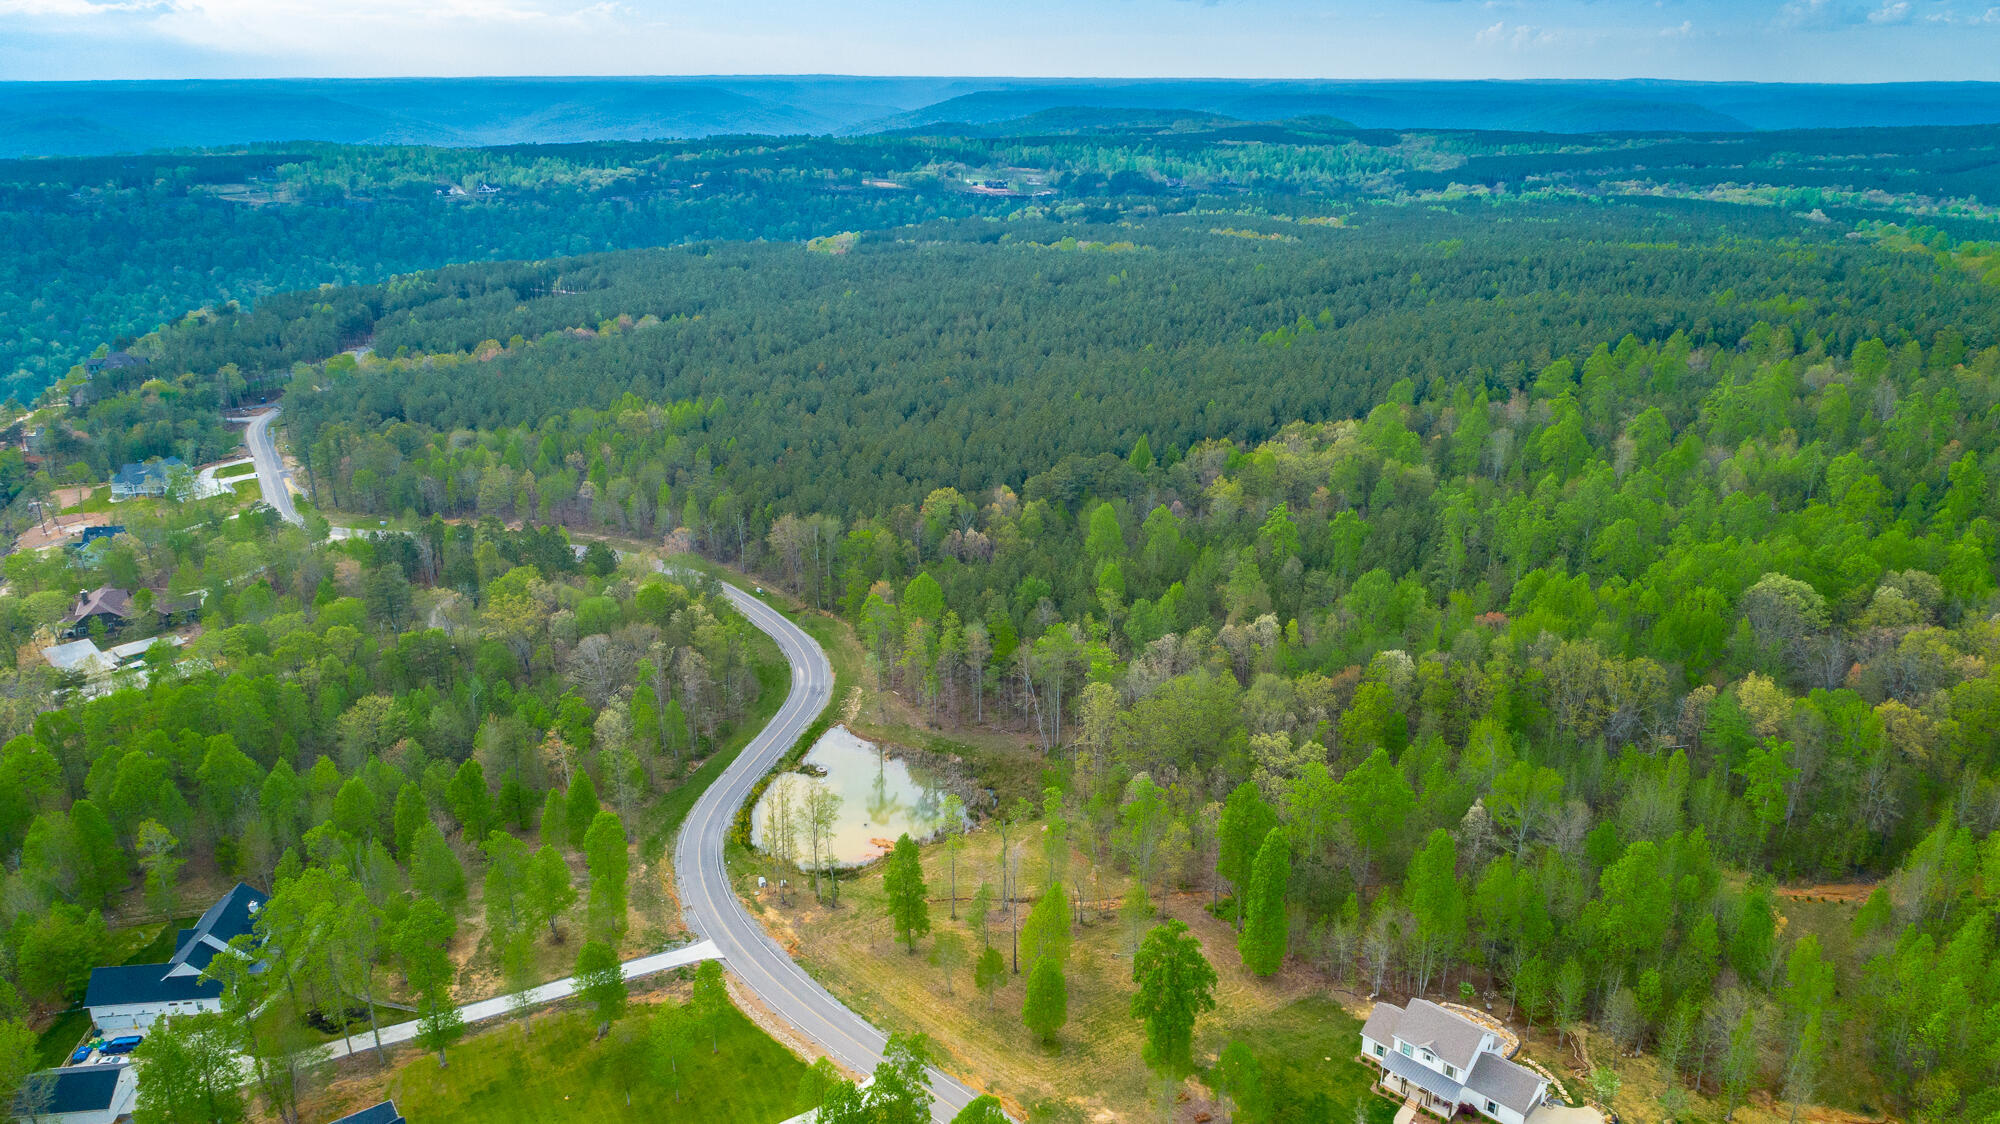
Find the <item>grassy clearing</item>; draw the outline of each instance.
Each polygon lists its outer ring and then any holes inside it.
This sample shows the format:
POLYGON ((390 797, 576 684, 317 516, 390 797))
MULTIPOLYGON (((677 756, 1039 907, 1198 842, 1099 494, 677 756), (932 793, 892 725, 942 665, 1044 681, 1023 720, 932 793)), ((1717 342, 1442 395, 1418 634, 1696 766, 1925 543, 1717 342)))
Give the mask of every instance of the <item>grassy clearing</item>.
MULTIPOLYGON (((1067 1106, 1089 1119, 1145 1119, 1157 1115, 1162 1090, 1140 1061, 1141 1027, 1130 1015, 1130 957, 1137 933, 1117 917, 1114 906, 1087 909, 1068 964, 1069 1019, 1053 1052, 1038 1047, 1020 1021, 1026 975, 1011 975, 989 1003, 973 986, 970 966, 960 968, 950 981, 928 959, 929 939, 911 956, 896 940, 886 917, 880 867, 843 882, 841 908, 828 912, 802 893, 783 906, 768 891, 758 904, 766 924, 812 973, 864 1017, 886 1030, 923 1030, 937 1042, 946 1068, 976 1082, 1021 1112, 1067 1106)), ((1366 1094, 1369 1074, 1354 1060, 1360 1021, 1306 974, 1289 972, 1261 981, 1240 970, 1230 926, 1207 915, 1199 895, 1167 901, 1164 912, 1189 923, 1218 972, 1217 1007, 1197 1028, 1196 1061, 1208 1065, 1233 1037, 1247 1041, 1305 1119, 1351 1120, 1358 1102, 1371 1119, 1390 1120, 1395 1106, 1366 1094)), ((966 902, 981 880, 997 883, 998 833, 984 829, 971 834, 958 870, 959 922, 950 920, 946 856, 936 847, 925 850, 934 930, 957 930, 975 954, 979 943, 966 926, 966 902)), ((1092 903, 1113 901, 1125 891, 1124 878, 1107 872, 1081 883, 1092 903)), ((1193 1083, 1179 1091, 1178 1119, 1216 1111, 1193 1083)), ((990 917, 993 942, 1007 954, 1011 932, 1004 909, 990 917)), ((1039 857, 1027 861, 1028 882, 1035 883, 1039 857)), ((1081 854, 1072 857, 1072 870, 1087 870, 1081 854)), ((761 858, 742 856, 754 868, 761 858)))
POLYGON ((91 1028, 91 1020, 87 1010, 79 1008, 59 1014, 54 1021, 37 1036, 36 1057, 39 1068, 61 1066, 91 1028))
POLYGON ((678 1055, 682 1075, 678 1103, 673 1088, 659 1077, 647 1046, 649 1025, 655 1017, 692 1024, 692 1018, 676 1003, 635 1006, 603 1040, 596 1039, 595 1020, 582 1011, 538 1018, 528 1036, 512 1022, 477 1035, 448 1052, 448 1066, 440 1069, 433 1055, 414 1056, 389 1075, 384 1092, 408 1119, 423 1121, 477 1120, 493 1124, 557 1121, 698 1121, 719 1124, 772 1124, 789 1116, 804 1064, 732 1008, 722 1022, 719 1051, 697 1030, 690 1036, 697 1040, 678 1055))

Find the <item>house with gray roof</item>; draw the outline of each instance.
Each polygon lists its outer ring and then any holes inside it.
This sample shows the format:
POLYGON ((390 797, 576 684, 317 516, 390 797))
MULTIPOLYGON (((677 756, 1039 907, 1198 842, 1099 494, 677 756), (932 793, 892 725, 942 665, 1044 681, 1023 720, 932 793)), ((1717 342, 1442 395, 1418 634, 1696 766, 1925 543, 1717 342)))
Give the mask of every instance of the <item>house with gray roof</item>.
POLYGON ((217 954, 241 955, 227 951, 232 938, 254 932, 255 918, 268 896, 240 882, 205 912, 192 928, 178 932, 175 953, 166 963, 97 967, 91 973, 84 1002, 99 1030, 108 1033, 146 1030, 160 1016, 221 1010, 221 985, 202 979, 202 972, 217 954))
POLYGON ((173 471, 186 467, 180 457, 170 456, 165 458, 154 458, 142 463, 126 463, 111 479, 111 500, 117 502, 142 497, 159 497, 167 494, 173 471))
POLYGON ((1414 999, 1404 1008, 1378 1001, 1361 1031, 1362 1057, 1380 1070, 1379 1087, 1424 1111, 1448 1120, 1465 1111, 1505 1124, 1524 1124, 1547 1099, 1547 1081, 1540 1074, 1509 1061, 1502 1036, 1493 1030, 1429 1000, 1414 999))

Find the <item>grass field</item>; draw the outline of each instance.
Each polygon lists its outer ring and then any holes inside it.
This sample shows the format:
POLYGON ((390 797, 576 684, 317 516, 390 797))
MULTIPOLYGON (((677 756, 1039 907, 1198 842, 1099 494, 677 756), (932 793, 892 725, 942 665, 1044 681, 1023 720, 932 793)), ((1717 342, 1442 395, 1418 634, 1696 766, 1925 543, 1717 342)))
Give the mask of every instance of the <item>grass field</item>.
POLYGON ((678 1104, 672 1087, 659 1078, 649 1047, 648 1025, 656 1018, 693 1022, 677 1003, 635 1006, 603 1040, 596 1039, 594 1020, 583 1011, 537 1019, 529 1036, 514 1022, 474 1036, 448 1052, 448 1065, 441 1070, 434 1055, 417 1055, 392 1072, 385 1092, 412 1121, 479 1121, 483 1124, 537 1124, 555 1121, 682 1121, 721 1124, 774 1124, 790 1116, 804 1064, 732 1008, 724 1018, 719 1051, 712 1053, 710 1039, 693 1029, 694 1043, 678 1054, 682 1075, 678 1104))
MULTIPOLYGON (((991 1003, 974 988, 969 965, 956 972, 948 990, 942 970, 928 962, 929 940, 912 956, 896 941, 885 915, 880 865, 844 882, 839 910, 822 910, 803 892, 783 908, 769 895, 760 905, 764 921, 810 972, 864 1017, 885 1030, 923 1030, 937 1042, 946 1068, 999 1096, 1015 1110, 1088 1120, 1158 1118, 1161 1089, 1140 1061, 1141 1027, 1129 1014, 1132 932, 1111 912, 1091 910, 1076 939, 1068 964, 1069 1018, 1054 1052, 1038 1047, 1020 1021, 1025 977, 1010 975, 991 1003)), ((1229 925, 1205 914, 1202 898, 1188 897, 1167 902, 1166 912, 1191 924, 1218 973, 1217 1010, 1199 1023, 1194 1056, 1204 1066, 1234 1037, 1249 1044, 1304 1119, 1352 1120, 1359 1103, 1370 1121, 1392 1120, 1395 1106, 1368 1093, 1368 1073, 1355 1059, 1360 1021, 1302 972, 1260 981, 1240 969, 1229 925)), ((956 930, 975 954, 979 943, 965 926, 965 902, 981 880, 996 882, 998 839, 993 831, 976 831, 959 863, 960 921, 950 921, 945 858, 935 846, 924 852, 934 930, 956 930)), ((1174 1118, 1191 1120, 1214 1110, 1199 1087, 1188 1085, 1174 1118)), ((1123 877, 1107 875, 1083 886, 1093 901, 1113 900, 1124 891, 1123 877)), ((991 916, 992 939, 1006 953, 1010 933, 1004 909, 991 916)), ((758 856, 739 856, 754 867, 758 856)))

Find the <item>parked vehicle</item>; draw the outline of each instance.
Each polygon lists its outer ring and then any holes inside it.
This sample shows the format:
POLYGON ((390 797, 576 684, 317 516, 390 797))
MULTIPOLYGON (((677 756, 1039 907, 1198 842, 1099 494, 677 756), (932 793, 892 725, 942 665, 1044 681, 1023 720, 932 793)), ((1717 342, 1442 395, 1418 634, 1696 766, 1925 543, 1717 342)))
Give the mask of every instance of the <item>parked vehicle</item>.
POLYGON ((128 1035, 111 1039, 100 1048, 101 1053, 107 1055, 120 1055, 132 1053, 143 1040, 143 1036, 137 1035, 128 1035))
POLYGON ((86 1043, 75 1050, 69 1058, 69 1064, 73 1066, 81 1064, 87 1060, 96 1047, 92 1044, 86 1043))

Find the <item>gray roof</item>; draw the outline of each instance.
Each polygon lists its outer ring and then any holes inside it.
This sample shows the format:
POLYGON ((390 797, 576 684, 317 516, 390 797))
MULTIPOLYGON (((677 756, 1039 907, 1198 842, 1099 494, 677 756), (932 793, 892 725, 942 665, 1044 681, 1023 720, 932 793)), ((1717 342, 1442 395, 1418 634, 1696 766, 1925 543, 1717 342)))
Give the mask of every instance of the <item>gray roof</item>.
POLYGON ((1468 1076, 1465 1084, 1467 1089, 1524 1115, 1533 1108, 1543 1088, 1543 1077, 1492 1052, 1480 1056, 1468 1076))
POLYGON ((1462 1086, 1442 1074, 1396 1052, 1392 1051, 1378 1060, 1386 1070, 1406 1079, 1411 1083, 1431 1093, 1454 1103, 1461 1102, 1462 1086))
POLYGON ((1479 1052, 1479 1047, 1487 1031, 1476 1024, 1432 1002, 1420 998, 1411 1000, 1397 1024, 1394 1033, 1396 1037, 1415 1046, 1427 1047, 1445 1061, 1465 1072, 1472 1067, 1479 1052))
POLYGON ((1398 1024, 1403 1015, 1403 1009, 1386 1002, 1377 1002, 1371 1011, 1361 1031, 1362 1035, 1376 1042, 1386 1045, 1391 1043, 1398 1024))

